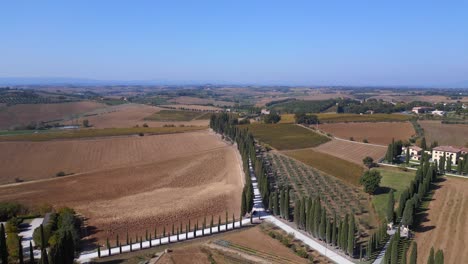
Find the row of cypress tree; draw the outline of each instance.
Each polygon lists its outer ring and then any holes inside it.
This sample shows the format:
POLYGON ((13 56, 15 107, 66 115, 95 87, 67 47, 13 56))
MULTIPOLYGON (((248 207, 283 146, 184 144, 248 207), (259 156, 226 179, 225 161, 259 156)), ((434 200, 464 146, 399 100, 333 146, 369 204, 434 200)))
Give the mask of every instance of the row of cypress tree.
POLYGON ((276 216, 279 216, 284 219, 289 221, 290 219, 290 193, 289 195, 290 190, 289 187, 280 187, 279 189, 270 193, 269 201, 268 204, 268 208, 271 213, 276 216))
POLYGON ((302 199, 297 199, 295 203, 294 212, 294 221, 299 228, 305 230, 313 236, 325 242, 342 250, 347 254, 352 257, 354 256, 356 242, 355 238, 356 232, 356 227, 354 215, 346 215, 343 220, 334 213, 332 217, 328 215, 326 210, 322 205, 319 197, 315 197, 315 199, 303 197, 302 199))
POLYGON ((394 163, 398 155, 401 155, 402 149, 403 144, 401 140, 397 141, 396 142, 393 138, 392 140, 392 143, 389 144, 387 150, 385 157, 385 160, 390 163, 394 163))
POLYGON ((210 127, 216 132, 236 143, 242 158, 243 162, 244 173, 246 178, 246 183, 244 187, 242 195, 241 210, 242 215, 252 211, 253 207, 253 200, 254 196, 252 183, 250 175, 249 161, 252 161, 252 166, 256 175, 259 189, 265 207, 268 207, 271 188, 271 184, 270 184, 267 171, 261 158, 256 158, 256 153, 254 137, 247 129, 238 127, 238 122, 237 117, 226 113, 222 113, 220 114, 213 114, 210 119, 210 127))

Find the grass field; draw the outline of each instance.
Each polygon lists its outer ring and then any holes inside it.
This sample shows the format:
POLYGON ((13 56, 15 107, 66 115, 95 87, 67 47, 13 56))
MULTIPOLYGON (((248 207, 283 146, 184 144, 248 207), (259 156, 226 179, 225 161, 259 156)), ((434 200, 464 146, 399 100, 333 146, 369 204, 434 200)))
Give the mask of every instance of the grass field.
POLYGON ((368 156, 373 158, 375 162, 382 158, 386 154, 387 147, 383 146, 378 146, 371 144, 365 144, 358 142, 349 141, 334 139, 332 140, 313 149, 315 150, 324 153, 355 163, 355 164, 363 166, 363 159, 368 156))
POLYGON ((43 141, 61 139, 74 139, 98 137, 116 136, 137 135, 141 133, 151 135, 166 134, 186 132, 206 129, 206 127, 147 127, 149 128, 141 127, 134 127, 132 128, 116 128, 94 129, 85 129, 62 131, 57 131, 44 133, 32 134, 0 135, 0 141, 43 141))
POLYGON ((377 213, 382 220, 385 216, 385 212, 387 205, 389 194, 390 189, 394 189, 394 198, 396 203, 398 203, 399 198, 403 190, 410 186, 410 182, 415 178, 415 171, 410 171, 406 172, 395 168, 375 168, 381 173, 382 177, 380 186, 383 187, 381 192, 373 196, 372 202, 377 213))
POLYGON ((368 114, 364 115, 354 114, 343 114, 325 113, 323 114, 317 114, 318 118, 319 118, 320 122, 326 123, 349 122, 389 122, 408 121, 413 117, 411 115, 395 114, 371 114, 373 115, 368 114))
POLYGON ((329 141, 330 139, 305 128, 291 124, 255 124, 251 125, 243 126, 248 128, 253 133, 254 137, 278 150, 284 150, 314 147, 329 141))
POLYGON ((363 172, 363 168, 356 164, 349 161, 344 160, 331 155, 319 152, 312 149, 302 149, 304 150, 287 151, 283 153, 308 165, 351 184, 358 185, 359 179, 363 172))
POLYGON ((162 110, 149 116, 144 118, 144 120, 155 121, 190 121, 206 115, 208 113, 193 111, 189 111, 169 110, 162 110))

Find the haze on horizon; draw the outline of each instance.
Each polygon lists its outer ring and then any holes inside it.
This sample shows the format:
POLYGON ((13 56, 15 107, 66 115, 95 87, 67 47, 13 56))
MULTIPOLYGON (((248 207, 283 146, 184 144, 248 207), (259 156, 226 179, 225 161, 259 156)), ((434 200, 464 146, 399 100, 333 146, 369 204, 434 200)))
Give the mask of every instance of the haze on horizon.
POLYGON ((2 3, 2 14, 0 18, 0 78, 17 77, 53 77, 127 81, 132 80, 153 80, 177 82, 193 82, 311 85, 387 85, 468 86, 468 2, 394 1, 387 3, 371 1, 302 1, 289 2, 261 1, 237 1, 229 3, 221 1, 90 1, 63 2, 59 1, 10 1, 2 3))

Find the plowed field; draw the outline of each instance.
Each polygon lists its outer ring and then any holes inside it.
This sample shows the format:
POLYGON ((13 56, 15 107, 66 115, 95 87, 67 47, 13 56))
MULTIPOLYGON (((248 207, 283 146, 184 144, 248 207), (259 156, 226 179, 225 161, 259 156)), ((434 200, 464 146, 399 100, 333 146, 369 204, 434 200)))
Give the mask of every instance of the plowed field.
POLYGON ((386 147, 356 142, 345 141, 345 140, 334 139, 330 141, 315 148, 315 150, 338 157, 342 159, 350 161, 357 164, 361 165, 363 164, 362 160, 367 156, 369 156, 373 158, 375 162, 376 162, 385 155, 386 151, 386 147))

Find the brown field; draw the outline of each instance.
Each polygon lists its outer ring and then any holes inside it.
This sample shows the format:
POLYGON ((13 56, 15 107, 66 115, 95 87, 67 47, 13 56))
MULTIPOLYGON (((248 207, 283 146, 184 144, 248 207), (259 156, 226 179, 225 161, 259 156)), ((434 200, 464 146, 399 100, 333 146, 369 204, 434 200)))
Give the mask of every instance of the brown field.
POLYGON ((61 103, 53 104, 23 104, 11 106, 0 110, 0 129, 7 129, 19 125, 26 125, 32 122, 50 121, 69 118, 71 116, 80 114, 100 108, 105 108, 106 106, 100 103, 89 101, 84 101, 80 102, 61 103))
POLYGON ((233 106, 235 102, 221 101, 220 101, 212 99, 184 96, 179 96, 181 97, 174 98, 169 100, 169 102, 180 104, 190 105, 195 104, 203 104, 201 105, 207 104, 211 104, 217 106, 233 106))
POLYGON ((406 102, 406 103, 414 101, 421 101, 434 103, 447 102, 455 102, 460 101, 464 102, 468 101, 468 97, 464 97, 460 100, 453 100, 445 96, 437 95, 413 95, 401 94, 403 95, 395 94, 382 94, 384 95, 379 95, 370 97, 370 98, 377 99, 381 99, 385 101, 392 102, 406 102))
POLYGON ((443 124, 439 121, 418 121, 424 130, 424 134, 428 142, 437 141, 441 145, 446 145, 463 146, 468 143, 468 125, 464 124, 443 124))
POLYGON ((320 124, 319 129, 336 137, 346 139, 353 137, 355 141, 359 141, 361 142, 365 139, 367 139, 369 143, 384 145, 391 143, 392 139, 399 140, 407 140, 416 133, 411 123, 407 122, 380 122, 378 123, 334 123, 320 124))
POLYGON ((172 105, 161 105, 161 107, 167 107, 177 109, 191 110, 200 111, 222 111, 223 109, 218 107, 210 106, 198 105, 180 104, 174 104, 172 105))
POLYGON ((468 179, 464 179, 451 177, 447 177, 446 180, 439 184, 440 188, 435 191, 427 211, 422 214, 424 218, 422 224, 416 231, 416 241, 418 245, 418 263, 426 263, 431 247, 435 249, 442 249, 444 253, 445 263, 461 263, 468 260, 468 250, 466 250, 468 243, 468 194, 467 190, 468 186, 468 179))
POLYGON ((360 165, 364 165, 362 161, 367 155, 373 158, 375 162, 376 162, 386 154, 387 147, 383 146, 378 146, 369 144, 365 144, 357 142, 353 142, 336 139, 330 141, 315 148, 317 151, 331 155, 360 165))
POLYGON ((46 180, 0 187, 0 201, 15 201, 32 206, 47 203, 56 206, 70 206, 88 219, 89 231, 89 238, 103 241, 106 237, 115 238, 116 233, 125 238, 126 232, 143 235, 146 229, 152 230, 157 226, 161 231, 163 226, 169 227, 176 222, 200 219, 206 216, 219 215, 224 216, 225 211, 238 215, 243 179, 240 157, 235 147, 222 142, 218 136, 207 131, 200 132, 155 136, 97 140, 93 141, 49 142, 39 145, 31 145, 35 150, 19 145, 18 150, 9 162, 16 164, 29 164, 18 168, 14 173, 17 178, 28 173, 33 177, 32 171, 38 172, 44 169, 43 177, 49 177, 49 172, 68 169, 80 173, 76 175, 46 180), (39 156, 39 150, 45 150, 39 156))
POLYGON ((88 119, 91 125, 96 128, 115 128, 132 127, 136 125, 142 126, 145 123, 152 127, 161 127, 167 124, 173 124, 177 126, 183 125, 188 126, 190 125, 195 126, 208 126, 208 120, 196 120, 184 122, 162 122, 143 120, 144 118, 153 114, 161 110, 163 108, 139 104, 124 104, 107 109, 104 111, 98 111, 87 113, 88 116, 81 117, 78 121, 73 121, 76 122, 81 123, 83 119, 88 119))

